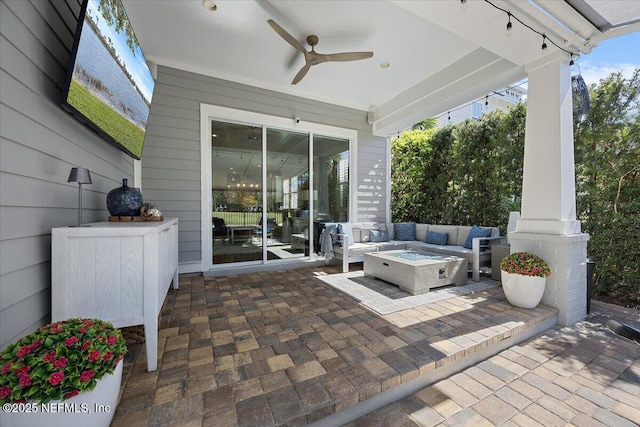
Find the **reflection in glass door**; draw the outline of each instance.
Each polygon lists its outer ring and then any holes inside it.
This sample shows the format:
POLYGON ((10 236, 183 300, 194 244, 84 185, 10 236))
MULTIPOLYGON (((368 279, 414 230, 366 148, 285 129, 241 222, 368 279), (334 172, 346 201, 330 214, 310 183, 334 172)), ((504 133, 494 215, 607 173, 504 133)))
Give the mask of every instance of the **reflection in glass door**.
POLYGON ((309 196, 310 192, 309 155, 309 135, 305 133, 297 133, 272 129, 267 129, 267 136, 267 220, 271 227, 271 239, 267 239, 267 252, 276 256, 269 259, 283 259, 300 258, 309 255, 309 196))
POLYGON ((313 186, 313 207, 314 253, 320 251, 319 236, 326 222, 348 222, 349 192, 349 140, 329 137, 314 134, 313 143, 314 154, 313 159, 313 171, 314 175, 313 186))
POLYGON ((261 263, 301 259, 319 251, 319 237, 325 223, 348 221, 349 193, 349 140, 325 136, 307 132, 298 132, 252 125, 212 121, 211 149, 212 245, 213 265, 246 262, 261 263), (263 131, 267 139, 263 145, 263 131))
POLYGON ((213 264, 219 264, 250 261, 259 261, 263 260, 262 239, 262 228, 260 224, 262 214, 262 128, 258 126, 250 126, 238 124, 212 121, 212 206, 213 264))

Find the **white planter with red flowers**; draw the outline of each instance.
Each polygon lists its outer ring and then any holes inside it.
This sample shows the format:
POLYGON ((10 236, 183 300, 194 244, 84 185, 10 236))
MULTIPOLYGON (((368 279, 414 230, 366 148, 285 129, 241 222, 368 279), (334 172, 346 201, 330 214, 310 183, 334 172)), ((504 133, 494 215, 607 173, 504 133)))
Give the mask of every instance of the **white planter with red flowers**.
POLYGON ((98 427, 109 427, 117 405, 122 375, 122 359, 126 350, 125 342, 120 332, 109 323, 94 319, 70 319, 45 326, 8 347, 2 353, 0 360, 0 402, 2 406, 0 413, 0 424, 4 427, 56 426, 87 425, 98 427))
POLYGON ((531 309, 536 307, 540 302, 544 293, 546 282, 546 278, 551 274, 549 266, 543 259, 536 255, 526 252, 519 252, 511 254, 503 259, 500 265, 502 286, 506 297, 510 304, 522 308, 531 309))

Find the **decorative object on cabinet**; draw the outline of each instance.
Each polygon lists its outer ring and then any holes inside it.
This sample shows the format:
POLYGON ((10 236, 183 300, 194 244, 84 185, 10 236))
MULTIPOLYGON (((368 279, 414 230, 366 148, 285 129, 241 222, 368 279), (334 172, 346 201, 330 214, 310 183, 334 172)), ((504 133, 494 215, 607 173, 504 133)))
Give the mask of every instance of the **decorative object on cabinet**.
POLYGON ((0 358, 0 402, 4 405, 23 404, 27 410, 14 412, 4 411, 0 414, 0 424, 4 426, 39 426, 85 424, 108 427, 113 417, 117 405, 122 373, 123 358, 126 351, 126 344, 121 332, 110 323, 97 319, 85 319, 75 318, 49 324, 22 338, 4 350, 0 358), (95 411, 99 407, 110 408, 103 413, 97 410, 88 417, 81 411, 44 411, 40 404, 75 406, 81 408, 83 404, 95 411))
POLYGON ((147 369, 153 372, 157 367, 158 316, 172 280, 174 289, 178 289, 178 220, 172 217, 161 222, 142 222, 128 223, 106 222, 92 223, 90 228, 52 228, 52 283, 51 287, 52 303, 52 320, 56 321, 72 317, 99 318, 112 323, 117 327, 144 325, 146 341, 147 369))
POLYGON ((73 167, 70 172, 67 182, 78 183, 79 187, 78 204, 78 227, 82 226, 82 184, 92 184, 92 181, 89 169, 78 167, 73 167))
POLYGON ((107 196, 107 208, 111 216, 130 217, 140 216, 140 211, 143 205, 143 199, 139 189, 128 187, 128 180, 123 178, 123 185, 110 191, 107 196))

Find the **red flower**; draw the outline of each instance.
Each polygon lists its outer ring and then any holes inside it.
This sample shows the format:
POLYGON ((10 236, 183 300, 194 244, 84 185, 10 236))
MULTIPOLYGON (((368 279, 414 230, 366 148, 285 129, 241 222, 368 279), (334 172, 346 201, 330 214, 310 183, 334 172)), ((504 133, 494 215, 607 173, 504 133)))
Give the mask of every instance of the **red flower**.
POLYGON ((15 371, 16 375, 20 377, 20 376, 27 375, 27 374, 30 370, 31 369, 30 366, 22 366, 15 371))
POLYGON ((11 393, 11 389, 9 387, 3 386, 1 387, 0 388, 0 400, 3 399, 7 398, 11 393))
POLYGON ((78 341, 78 337, 74 336, 71 336, 64 341, 64 345, 68 347, 75 345, 79 340, 78 341))
POLYGON ((50 375, 49 380, 48 380, 51 385, 55 386, 59 384, 64 378, 64 373, 62 372, 55 372, 50 375))
POLYGON ((79 394, 79 390, 77 389, 74 390, 68 393, 64 396, 64 399, 70 399, 70 398, 75 396, 79 394))
POLYGON ((83 334, 86 333, 87 329, 83 327, 82 327, 78 329, 79 332, 83 334))
POLYGON ((20 348, 17 353, 17 355, 19 358, 23 358, 28 355, 31 351, 31 346, 27 345, 21 347, 20 348))
POLYGON ((92 320, 88 319, 84 319, 83 321, 83 325, 87 327, 93 326, 94 324, 94 322, 92 320))
POLYGON ((108 344, 111 345, 115 345, 116 343, 116 337, 114 336, 109 336, 107 340, 108 344))
POLYGON ((28 375, 26 374, 19 377, 19 383, 21 387, 26 387, 30 386, 32 382, 32 378, 28 375))
POLYGON ((67 363, 67 358, 63 357, 61 357, 57 359, 53 364, 56 369, 62 369, 66 367, 67 363))
POLYGON ((12 367, 12 363, 11 362, 7 362, 0 370, 0 373, 4 374, 10 371, 12 367))
POLYGON ((102 359, 103 361, 107 361, 112 358, 113 352, 110 350, 108 350, 104 355, 102 359))
POLYGON ((80 381, 83 382, 88 382, 93 378, 95 374, 93 370, 86 370, 82 372, 80 376, 80 381))
POLYGON ((47 362, 51 364, 53 364, 56 358, 56 354, 55 351, 51 351, 45 355, 43 359, 47 362))
POLYGON ((101 358, 101 352, 96 350, 94 350, 90 352, 88 359, 89 362, 93 362, 101 358))
POLYGON ((91 346, 91 342, 89 341, 85 341, 82 346, 82 351, 84 351, 88 350, 91 346))

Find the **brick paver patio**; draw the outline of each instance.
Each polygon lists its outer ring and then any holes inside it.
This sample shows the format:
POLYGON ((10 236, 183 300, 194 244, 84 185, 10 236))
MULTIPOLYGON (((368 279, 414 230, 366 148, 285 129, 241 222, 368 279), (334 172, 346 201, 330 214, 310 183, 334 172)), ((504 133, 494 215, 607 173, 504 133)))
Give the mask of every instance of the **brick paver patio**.
MULTIPOLYGON (((556 316, 556 309, 540 305, 536 310, 517 309, 507 304, 499 287, 381 316, 369 311, 354 300, 318 280, 317 275, 339 273, 338 267, 327 267, 246 274, 214 278, 182 277, 179 291, 170 290, 159 331, 159 362, 157 371, 146 372, 144 345, 133 345, 126 359, 121 398, 112 426, 162 425, 189 426, 241 425, 246 426, 303 425, 321 419, 479 351, 556 316)), ((460 402, 444 403, 438 409, 444 414, 457 415, 461 408, 472 407, 484 387, 493 392, 506 383, 509 370, 494 363, 495 369, 474 368, 472 388, 457 386, 460 402)), ((510 417, 509 407, 495 416, 510 417)), ((433 411, 423 403, 421 410, 433 415, 433 411)), ((475 413, 482 414, 481 404, 475 413)), ((426 396, 427 401, 439 398, 426 396)))
POLYGON ((611 316, 618 321, 640 327, 640 312, 594 301, 592 305, 593 311, 586 319, 570 328, 556 327, 538 337, 504 351, 473 367, 423 389, 409 397, 385 406, 348 424, 353 426, 490 426, 497 425, 520 426, 640 426, 640 345, 630 340, 615 335, 604 326, 611 316))

